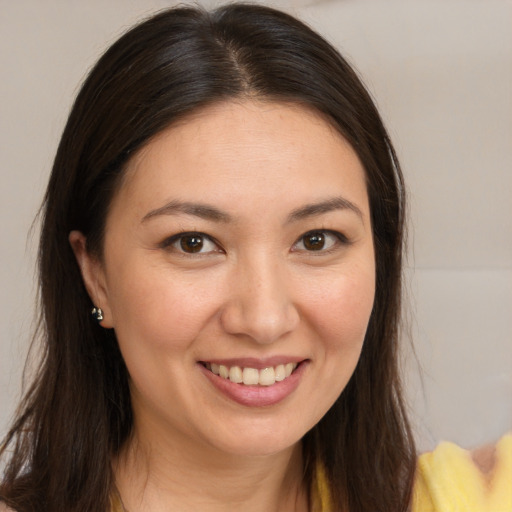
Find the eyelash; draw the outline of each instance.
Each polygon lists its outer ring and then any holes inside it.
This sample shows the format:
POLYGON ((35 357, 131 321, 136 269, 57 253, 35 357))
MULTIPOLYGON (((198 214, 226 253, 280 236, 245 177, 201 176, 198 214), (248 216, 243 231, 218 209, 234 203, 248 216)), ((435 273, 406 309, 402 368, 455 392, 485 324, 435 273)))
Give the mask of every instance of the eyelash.
MULTIPOLYGON (((182 232, 172 236, 163 241, 159 246, 163 249, 173 249, 179 254, 188 257, 199 257, 206 254, 215 253, 220 253, 224 252, 218 242, 211 236, 201 232, 182 232), (183 242, 187 237, 194 238, 192 237, 201 238, 201 246, 198 252, 190 252, 183 250, 183 242), (218 249, 217 251, 212 251, 200 252, 205 241, 215 244, 218 249), (172 246, 179 243, 181 248, 172 246)), ((292 252, 302 251, 313 254, 327 254, 334 251, 338 248, 338 243, 345 246, 351 243, 344 234, 336 231, 324 229, 316 229, 307 232, 300 236, 292 246, 292 252), (300 243, 304 244, 305 239, 309 236, 318 236, 326 238, 326 235, 336 239, 332 246, 324 250, 323 245, 319 250, 297 249, 293 249, 300 243)))

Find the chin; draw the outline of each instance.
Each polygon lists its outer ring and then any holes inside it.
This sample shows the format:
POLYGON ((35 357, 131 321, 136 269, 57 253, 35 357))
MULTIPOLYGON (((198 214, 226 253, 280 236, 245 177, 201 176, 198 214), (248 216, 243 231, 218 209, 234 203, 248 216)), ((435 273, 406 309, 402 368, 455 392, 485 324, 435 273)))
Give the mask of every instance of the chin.
MULTIPOLYGON (((303 436, 307 430, 299 430, 287 431, 268 424, 259 428, 254 424, 245 429, 238 427, 232 431, 230 437, 213 443, 222 452, 241 457, 261 457, 273 455, 290 450, 301 442, 303 436)), ((291 421, 287 425, 294 425, 291 421)))
POLYGON ((279 443, 274 439, 270 444, 260 440, 254 441, 254 440, 230 446, 224 446, 222 451, 226 451, 231 455, 239 457, 262 457, 271 456, 291 450, 301 442, 301 439, 291 444, 285 442, 279 443))

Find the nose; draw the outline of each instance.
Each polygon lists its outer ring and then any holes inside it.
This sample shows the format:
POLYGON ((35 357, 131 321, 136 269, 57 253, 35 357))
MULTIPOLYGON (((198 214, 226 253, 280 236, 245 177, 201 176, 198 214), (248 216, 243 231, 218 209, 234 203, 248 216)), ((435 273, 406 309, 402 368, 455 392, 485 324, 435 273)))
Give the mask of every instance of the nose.
POLYGON ((228 296, 221 313, 221 321, 223 329, 230 334, 240 336, 248 337, 254 342, 261 344, 270 344, 296 329, 300 319, 299 312, 290 294, 290 284, 287 279, 285 270, 278 263, 270 261, 270 257, 262 257, 259 261, 243 264, 239 263, 230 278, 228 296))

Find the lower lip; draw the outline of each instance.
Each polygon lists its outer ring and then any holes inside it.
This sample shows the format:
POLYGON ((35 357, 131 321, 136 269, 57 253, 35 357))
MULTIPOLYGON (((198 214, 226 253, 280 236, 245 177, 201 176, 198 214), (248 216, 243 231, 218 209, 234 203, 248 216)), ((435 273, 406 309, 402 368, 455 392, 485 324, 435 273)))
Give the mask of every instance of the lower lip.
POLYGON ((242 405, 252 407, 262 407, 275 405, 282 401, 294 392, 298 386, 307 365, 307 361, 302 361, 290 376, 281 381, 270 386, 248 385, 234 383, 227 379, 216 375, 199 363, 198 365, 209 380, 214 386, 226 396, 232 400, 242 405))

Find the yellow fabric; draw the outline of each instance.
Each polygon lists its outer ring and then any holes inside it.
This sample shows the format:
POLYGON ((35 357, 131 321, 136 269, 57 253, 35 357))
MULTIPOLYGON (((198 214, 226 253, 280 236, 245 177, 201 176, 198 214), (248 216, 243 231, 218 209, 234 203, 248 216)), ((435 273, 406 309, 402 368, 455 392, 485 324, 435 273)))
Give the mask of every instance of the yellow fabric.
POLYGON ((331 512, 333 509, 331 501, 331 497, 323 465, 317 465, 315 478, 313 482, 312 495, 312 512, 331 512))
POLYGON ((441 443, 434 451, 421 455, 419 459, 412 510, 414 512, 512 512, 512 434, 507 434, 496 444, 496 459, 494 468, 488 475, 484 475, 474 463, 469 452, 451 443, 441 443))
POLYGON ((124 512, 124 508, 118 492, 117 491, 113 493, 112 493, 110 497, 110 512, 124 512))
MULTIPOLYGON (((512 433, 506 435, 497 443, 495 465, 491 473, 487 475, 482 474, 472 460, 471 453, 452 443, 441 443, 433 452, 425 453, 419 457, 411 512, 512 512, 512 433)), ((313 490, 313 512, 334 512, 330 500, 329 491, 323 469, 319 467, 317 471, 317 477, 313 490)))

